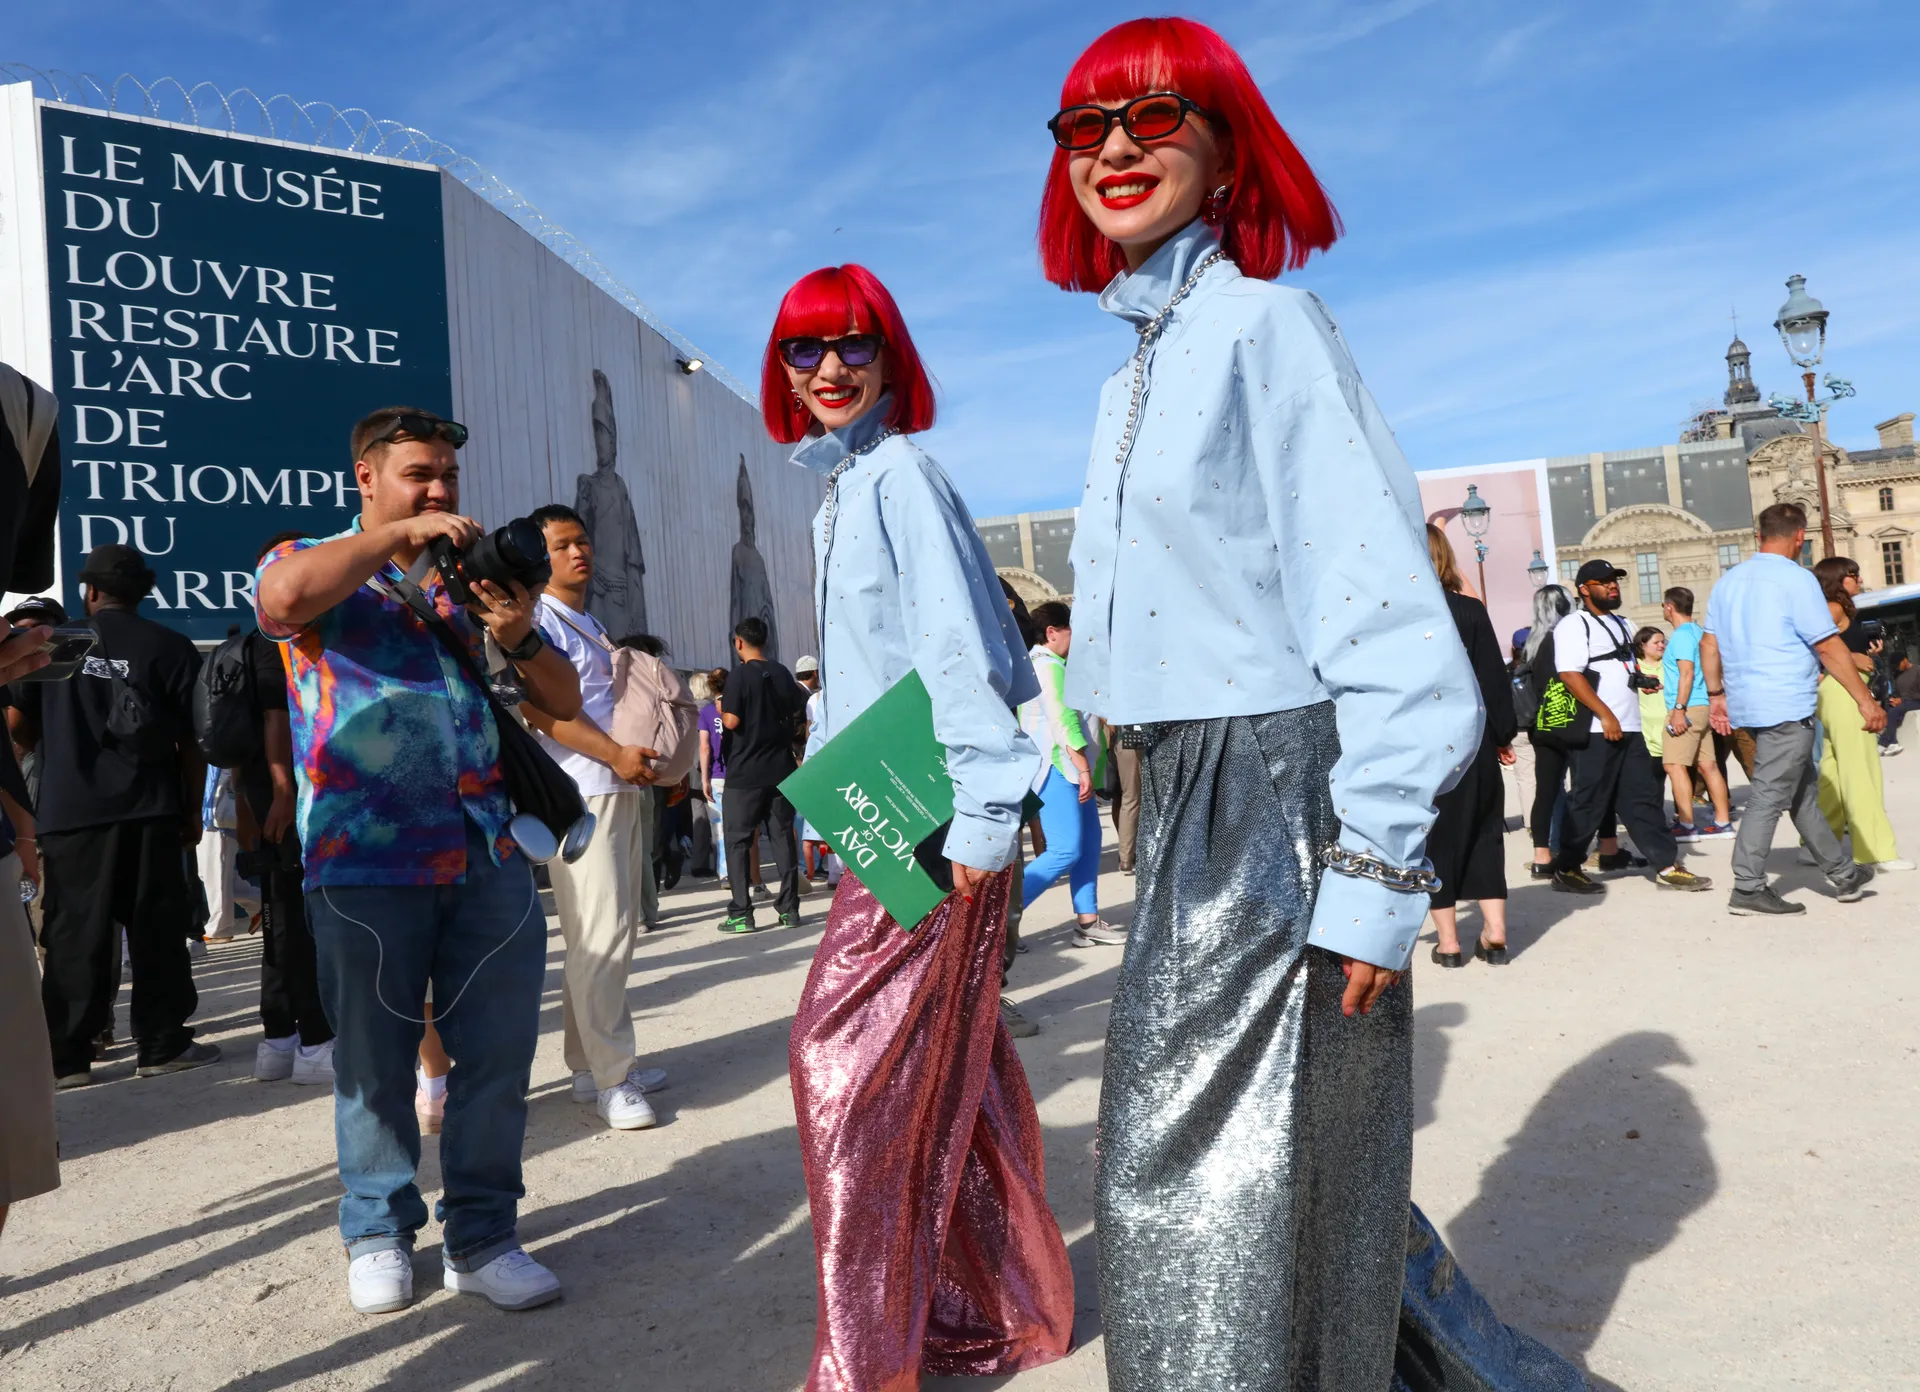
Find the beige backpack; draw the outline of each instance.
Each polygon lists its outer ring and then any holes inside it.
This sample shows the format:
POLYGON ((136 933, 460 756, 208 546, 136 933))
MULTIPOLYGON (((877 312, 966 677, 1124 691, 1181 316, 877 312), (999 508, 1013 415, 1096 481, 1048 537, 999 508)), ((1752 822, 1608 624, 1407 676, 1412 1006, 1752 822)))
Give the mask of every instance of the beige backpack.
POLYGON ((697 724, 699 708, 684 677, 657 657, 629 648, 617 647, 600 634, 577 625, 555 606, 550 610, 583 637, 607 651, 611 660, 611 686, 614 702, 612 726, 606 733, 618 744, 654 749, 657 755, 651 762, 657 786, 673 786, 691 770, 697 750, 697 724))

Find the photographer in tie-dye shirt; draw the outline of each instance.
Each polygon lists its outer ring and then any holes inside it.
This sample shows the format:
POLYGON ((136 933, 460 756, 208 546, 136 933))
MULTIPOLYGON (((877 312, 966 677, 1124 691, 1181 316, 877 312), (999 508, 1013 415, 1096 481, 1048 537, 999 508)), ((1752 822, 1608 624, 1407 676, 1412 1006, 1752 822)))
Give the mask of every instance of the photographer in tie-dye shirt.
POLYGON ((521 1251, 515 1231, 528 1082, 545 968, 545 926, 528 864, 504 833, 512 813, 499 765, 499 736, 483 693, 407 604, 371 584, 399 585, 412 574, 433 607, 480 657, 484 629, 513 663, 531 706, 564 721, 582 704, 573 665, 542 643, 533 625, 535 595, 481 581, 473 613, 461 612, 422 560, 427 543, 443 536, 463 549, 482 533, 480 523, 459 514, 458 455, 465 428, 414 408, 383 408, 358 423, 350 441, 363 510, 352 528, 330 539, 291 541, 263 557, 256 586, 261 631, 286 645, 301 838, 323 1001, 335 1030, 336 1116, 351 1303, 365 1314, 402 1308, 413 1298, 409 1252, 428 1215, 413 1178, 420 1154, 413 1071, 430 983, 438 1032, 452 1061, 440 1155, 446 1191, 438 1207, 449 1285, 519 1309, 557 1296, 558 1281, 521 1251))

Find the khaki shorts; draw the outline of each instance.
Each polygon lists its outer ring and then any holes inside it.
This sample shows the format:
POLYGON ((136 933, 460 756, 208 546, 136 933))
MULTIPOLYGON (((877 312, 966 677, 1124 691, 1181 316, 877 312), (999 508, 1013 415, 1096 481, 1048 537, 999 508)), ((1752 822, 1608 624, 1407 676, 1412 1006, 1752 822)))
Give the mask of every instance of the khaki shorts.
POLYGON ((1677 735, 1668 730, 1665 734, 1662 756, 1663 765, 1671 767, 1693 768, 1699 764, 1703 745, 1709 733, 1708 706, 1691 706, 1687 709, 1688 727, 1686 733, 1677 735))

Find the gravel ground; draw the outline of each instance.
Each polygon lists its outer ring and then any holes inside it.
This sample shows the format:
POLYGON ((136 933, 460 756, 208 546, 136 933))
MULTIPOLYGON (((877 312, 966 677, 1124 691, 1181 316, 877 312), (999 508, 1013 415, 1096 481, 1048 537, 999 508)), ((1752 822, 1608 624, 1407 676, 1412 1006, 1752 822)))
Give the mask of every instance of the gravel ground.
MULTIPOLYGON (((200 1027, 229 1057, 197 1073, 137 1081, 126 1044, 94 1070, 101 1083, 60 1097, 65 1187, 17 1208, 0 1243, 0 1388, 117 1389, 514 1388, 785 1389, 803 1378, 814 1332, 812 1248, 785 1068, 788 1024, 825 908, 824 893, 805 900, 807 928, 741 940, 715 934, 721 896, 705 881, 666 897, 665 928, 642 942, 630 988, 646 1059, 671 1071, 655 1131, 613 1134, 569 1098, 559 1039, 559 937, 554 933, 527 1143, 522 1238, 565 1282, 561 1304, 516 1316, 440 1290, 432 1226, 415 1261, 421 1302, 402 1314, 363 1319, 348 1308, 337 1240, 330 1096, 251 1080, 258 941, 217 946, 199 966, 200 1027)), ((1786 923, 1725 914, 1729 842, 1708 843, 1697 856, 1716 891, 1688 897, 1622 877, 1593 905, 1514 879, 1511 967, 1443 972, 1417 955, 1418 1096, 1415 1195, 1501 1313, 1589 1366, 1597 1385, 1646 1389, 1911 1387, 1919 1125, 1915 875, 1885 876, 1867 901, 1842 907, 1812 891, 1784 827, 1773 867, 1811 912, 1786 923)), ((1064 888, 1036 904, 1012 992, 1045 1032, 1020 1044, 1047 1131, 1050 1188, 1079 1280, 1078 1350, 1061 1364, 996 1383, 1023 1392, 1105 1388, 1091 1223, 1092 1140, 1103 1033, 1119 950, 1069 948, 1064 888)), ((1894 826, 1920 852, 1919 755, 1886 763, 1894 826)), ((1108 854, 1102 908, 1124 922, 1133 891, 1108 854)), ((421 1184, 438 1188, 434 1141, 428 1140, 421 1184)), ((1509 837, 1510 867, 1524 876, 1525 836, 1509 837)))

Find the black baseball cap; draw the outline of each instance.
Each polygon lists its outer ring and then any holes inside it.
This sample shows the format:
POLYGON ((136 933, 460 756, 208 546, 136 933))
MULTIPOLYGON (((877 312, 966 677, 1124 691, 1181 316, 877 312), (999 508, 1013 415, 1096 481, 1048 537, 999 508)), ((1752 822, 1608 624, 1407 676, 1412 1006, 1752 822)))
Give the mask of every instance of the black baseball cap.
POLYGON ((151 588, 158 576, 146 563, 142 554, 132 546, 120 543, 113 543, 96 547, 89 555, 77 578, 82 582, 118 582, 151 588))
POLYGON ((1613 566, 1609 561, 1594 559, 1581 564, 1576 576, 1576 586, 1592 582, 1607 581, 1626 577, 1628 572, 1613 566))

